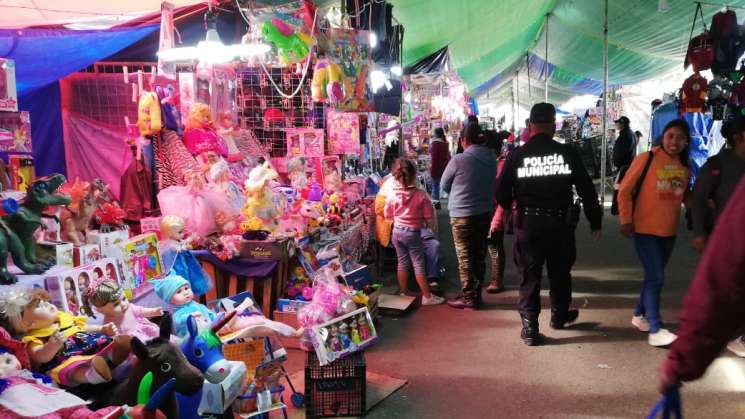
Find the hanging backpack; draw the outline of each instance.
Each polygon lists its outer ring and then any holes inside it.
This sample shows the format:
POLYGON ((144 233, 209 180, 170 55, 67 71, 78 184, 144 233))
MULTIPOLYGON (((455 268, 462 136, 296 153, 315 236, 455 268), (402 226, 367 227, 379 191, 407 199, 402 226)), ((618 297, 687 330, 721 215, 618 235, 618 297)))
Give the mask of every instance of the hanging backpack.
POLYGON ((706 70, 711 68, 715 58, 715 42, 706 27, 702 10, 701 4, 698 2, 691 31, 688 48, 684 64, 684 69, 691 65, 696 72, 706 70), (699 15, 701 16, 701 21, 704 31, 694 38, 693 35, 699 15))

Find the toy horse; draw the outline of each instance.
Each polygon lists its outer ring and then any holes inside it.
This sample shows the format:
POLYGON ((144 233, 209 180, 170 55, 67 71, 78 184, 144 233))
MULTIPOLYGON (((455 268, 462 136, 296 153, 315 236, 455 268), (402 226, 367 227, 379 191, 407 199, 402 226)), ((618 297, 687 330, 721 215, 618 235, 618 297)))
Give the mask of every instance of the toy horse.
MULTIPOLYGON (((147 373, 151 372, 153 376, 152 388, 159 389, 172 379, 176 380, 174 387, 175 391, 188 396, 195 394, 201 389, 204 379, 203 375, 187 361, 179 347, 169 342, 172 329, 172 320, 170 315, 166 314, 160 321, 160 336, 144 343, 135 337, 131 340, 132 351, 137 356, 128 379, 117 386, 113 399, 114 404, 126 404, 132 406, 136 404, 139 384, 147 373)), ((161 410, 168 419, 179 419, 178 406, 175 395, 170 394, 161 402, 161 410)))
POLYGON ((221 341, 217 334, 220 329, 233 319, 238 312, 232 311, 219 320, 210 328, 200 332, 195 318, 190 315, 187 320, 188 337, 182 341, 181 348, 188 361, 194 366, 198 368, 204 375, 206 380, 216 384, 221 382, 229 375, 231 370, 230 363, 224 358, 221 341))

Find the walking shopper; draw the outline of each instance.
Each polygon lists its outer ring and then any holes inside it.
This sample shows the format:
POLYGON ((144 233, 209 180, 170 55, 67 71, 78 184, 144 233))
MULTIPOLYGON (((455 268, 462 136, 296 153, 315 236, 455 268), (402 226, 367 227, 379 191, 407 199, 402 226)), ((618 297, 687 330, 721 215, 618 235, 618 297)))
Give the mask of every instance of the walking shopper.
POLYGON ((574 198, 572 186, 576 187, 584 205, 585 214, 590 224, 594 239, 599 240, 602 220, 602 215, 594 185, 577 152, 570 146, 558 143, 552 138, 555 132, 555 106, 547 103, 540 103, 533 106, 530 113, 530 139, 526 144, 512 152, 506 159, 497 190, 498 203, 504 208, 512 208, 513 199, 517 201, 517 217, 515 231, 515 254, 521 277, 519 288, 518 308, 522 321, 521 339, 529 346, 538 345, 541 340, 538 323, 540 309, 540 284, 544 262, 546 263, 550 282, 550 294, 552 310, 551 328, 561 329, 578 318, 579 311, 571 308, 571 269, 576 257, 575 237, 574 232, 579 215, 579 208, 573 204, 574 198))
POLYGON ((673 250, 681 209, 690 174, 688 153, 690 141, 689 127, 685 121, 678 119, 668 123, 663 132, 662 145, 636 158, 629 169, 619 189, 619 211, 621 226, 621 233, 628 237, 633 237, 636 250, 644 271, 644 278, 638 304, 631 323, 641 331, 649 332, 648 343, 653 346, 667 346, 676 339, 676 335, 663 328, 659 312, 660 296, 664 282, 665 268, 673 250))
MULTIPOLYGON (((506 262, 505 258, 504 237, 505 231, 503 222, 504 214, 504 209, 495 202, 495 208, 494 215, 492 219, 487 240, 488 249, 490 264, 491 279, 489 284, 486 288, 486 293, 495 294, 504 291, 504 274, 506 262)), ((503 143, 509 136, 509 132, 503 131, 498 133, 491 131, 487 131, 487 146, 495 151, 497 162, 497 177, 499 176, 504 164, 504 158, 502 154, 502 147, 503 143)))
POLYGON ((431 165, 430 171, 432 182, 432 201, 436 209, 441 209, 440 198, 440 180, 447 164, 450 159, 449 146, 445 138, 445 134, 443 128, 436 128, 434 131, 434 137, 430 143, 431 165))
MULTIPOLYGON (((745 176, 745 117, 740 116, 734 119, 728 120, 723 124, 721 132, 727 141, 727 146, 706 162, 699 172, 693 192, 692 207, 692 216, 694 236, 693 247, 700 252, 702 252, 714 227, 740 181, 745 176)), ((740 357, 745 357, 745 336, 740 335, 729 343, 728 349, 740 357)))
POLYGON ((462 141, 464 152, 453 157, 448 164, 441 179, 442 189, 449 193, 448 208, 451 219, 451 227, 457 255, 462 294, 457 298, 447 302, 451 307, 463 309, 473 309, 481 304, 481 288, 485 273, 486 241, 494 205, 493 198, 495 189, 496 163, 493 151, 484 145, 485 139, 481 134, 478 122, 469 121, 464 129, 462 141))
POLYGON ((426 226, 431 226, 434 215, 431 202, 427 193, 416 187, 416 165, 411 161, 400 157, 394 163, 392 170, 393 176, 397 182, 393 190, 393 196, 389 196, 386 202, 384 211, 386 219, 394 218, 392 241, 398 257, 397 276, 401 293, 406 293, 408 289, 408 277, 409 269, 413 266, 416 280, 422 293, 422 305, 434 305, 443 303, 444 299, 431 293, 427 280, 424 250, 421 234, 421 229, 426 226))
POLYGON ((691 285, 685 297, 680 319, 679 338, 673 343, 660 371, 661 378, 659 387, 662 392, 685 381, 690 381, 700 378, 708 367, 720 353, 731 337, 745 326, 745 283, 742 276, 745 271, 745 226, 745 179, 740 183, 722 214, 706 248, 691 285))
POLYGON ((617 203, 618 190, 635 155, 636 151, 637 138, 635 133, 630 128, 630 122, 627 117, 623 116, 615 121, 616 129, 619 134, 614 144, 612 153, 613 163, 617 170, 612 201, 611 214, 618 215, 618 201, 617 203))

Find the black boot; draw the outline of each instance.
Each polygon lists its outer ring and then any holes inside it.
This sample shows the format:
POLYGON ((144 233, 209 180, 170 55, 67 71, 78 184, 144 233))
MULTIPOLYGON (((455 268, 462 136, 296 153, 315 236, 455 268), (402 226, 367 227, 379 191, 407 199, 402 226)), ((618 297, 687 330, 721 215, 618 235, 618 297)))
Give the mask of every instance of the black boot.
POLYGON ((526 345, 531 346, 535 346, 540 344, 541 338, 539 331, 538 316, 537 314, 521 314, 522 325, 523 325, 521 332, 521 338, 526 345))
POLYGON ((550 324, 551 328, 559 330, 564 329, 567 324, 574 323, 577 319, 579 315, 579 310, 575 309, 570 309, 565 312, 553 311, 552 312, 551 320, 550 324))

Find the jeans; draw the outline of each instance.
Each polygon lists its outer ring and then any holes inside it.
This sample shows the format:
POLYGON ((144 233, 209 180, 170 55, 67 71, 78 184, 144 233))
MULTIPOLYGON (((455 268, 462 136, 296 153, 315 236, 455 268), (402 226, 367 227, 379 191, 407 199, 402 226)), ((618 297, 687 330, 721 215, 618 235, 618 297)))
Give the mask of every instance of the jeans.
POLYGON ((552 308, 552 312, 563 314, 567 312, 572 300, 572 284, 571 269, 576 259, 576 249, 574 231, 573 227, 569 226, 563 217, 524 215, 515 231, 514 251, 518 269, 521 274, 519 287, 518 310, 521 314, 528 316, 537 316, 541 310, 540 292, 541 288, 541 280, 544 264, 546 265, 549 279, 549 294, 552 308))
POLYGON ((440 258, 439 253, 440 243, 434 235, 433 230, 424 227, 421 231, 421 235, 423 243, 425 257, 426 271, 428 282, 438 282, 440 279, 440 258))
POLYGON ((394 226, 392 237, 392 242, 396 251, 398 263, 397 268, 398 272, 408 272, 413 265, 415 276, 426 275, 424 251, 420 230, 403 227, 394 226))
POLYGON ((657 333, 663 326, 660 316, 660 297, 662 288, 664 284, 664 274, 666 265, 671 255, 675 241, 675 236, 669 237, 663 237, 641 234, 635 234, 634 239, 635 248, 644 270, 644 276, 638 304, 635 312, 635 316, 644 316, 650 325, 650 333, 657 333))
POLYGON ((491 220, 491 212, 469 217, 451 217, 451 225, 458 263, 463 299, 470 302, 477 301, 486 270, 485 260, 486 256, 487 241, 491 220))
POLYGON ((440 198, 440 179, 438 178, 434 178, 434 176, 431 180, 432 190, 431 197, 434 202, 439 202, 440 198))

